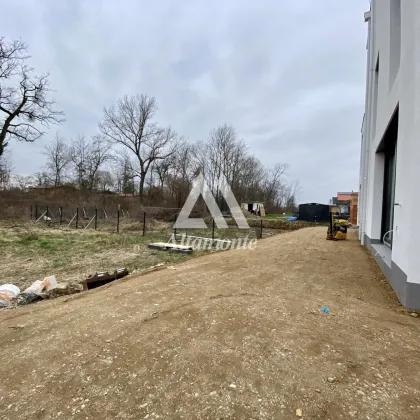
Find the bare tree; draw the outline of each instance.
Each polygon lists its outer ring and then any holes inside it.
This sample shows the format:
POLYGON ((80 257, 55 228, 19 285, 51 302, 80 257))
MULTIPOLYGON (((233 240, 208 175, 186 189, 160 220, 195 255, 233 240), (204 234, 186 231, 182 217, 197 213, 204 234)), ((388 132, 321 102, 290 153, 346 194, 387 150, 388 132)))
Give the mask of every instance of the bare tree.
POLYGON ((127 194, 135 194, 135 184, 134 182, 135 174, 132 167, 132 163, 128 154, 127 150, 123 150, 118 154, 116 159, 114 159, 112 164, 113 168, 113 172, 116 178, 116 183, 115 188, 117 192, 127 194))
POLYGON ((70 156, 73 167, 74 177, 75 175, 77 185, 80 189, 87 188, 88 183, 87 176, 87 168, 89 156, 89 145, 88 141, 84 135, 79 135, 77 139, 73 139, 71 143, 70 152, 70 156))
POLYGON ((28 189, 28 187, 34 186, 35 182, 36 182, 32 176, 27 176, 16 174, 14 177, 14 181, 22 191, 28 189))
POLYGON ((47 159, 46 165, 47 169, 51 176, 54 181, 54 186, 61 185, 63 178, 63 173, 64 171, 71 161, 70 149, 67 145, 65 139, 57 134, 54 140, 50 145, 45 146, 43 153, 47 159))
POLYGON ((264 199, 271 204, 281 203, 283 200, 283 193, 286 186, 282 179, 289 169, 289 165, 282 163, 277 163, 270 169, 267 172, 264 184, 264 199))
POLYGON ((110 171, 106 170, 101 170, 97 172, 96 177, 96 182, 99 189, 104 192, 106 191, 110 191, 113 186, 114 186, 115 182, 115 180, 113 176, 110 171))
POLYGON ((158 177, 159 183, 159 188, 163 191, 165 183, 167 180, 170 169, 174 167, 175 165, 175 156, 174 154, 164 159, 163 159, 157 162, 154 167, 154 171, 155 171, 158 177))
POLYGON ((297 206, 297 201, 301 192, 301 186, 299 181, 295 180, 288 185, 287 186, 284 190, 284 201, 283 205, 286 211, 290 212, 294 212, 296 210, 297 206))
POLYGON ((109 143, 103 136, 99 135, 93 137, 90 141, 83 135, 79 135, 77 139, 72 141, 72 144, 70 150, 70 158, 74 166, 73 168, 77 179, 77 183, 80 188, 94 189, 96 186, 98 172, 105 162, 111 159, 109 143))
POLYGON ((241 165, 247 155, 247 146, 242 140, 238 140, 234 127, 225 124, 215 128, 211 131, 207 140, 200 142, 195 146, 194 151, 197 166, 203 173, 219 205, 223 208, 224 202, 220 189, 220 181, 223 175, 231 187, 237 187, 240 183, 241 165))
POLYGON ((131 97, 125 96, 121 99, 117 101, 116 105, 112 105, 104 109, 104 118, 100 125, 101 132, 114 143, 123 146, 129 150, 135 160, 136 165, 133 169, 136 175, 140 178, 139 189, 139 194, 141 200, 144 194, 144 187, 147 175, 152 164, 157 161, 165 159, 174 153, 174 146, 177 135, 171 128, 163 129, 158 127, 152 120, 157 108, 156 98, 145 95, 137 95, 131 97))
POLYGON ((237 199, 244 200, 257 200, 264 201, 263 185, 266 179, 266 169, 259 160, 254 156, 246 155, 241 161, 239 167, 239 172, 235 184, 232 185, 232 189, 237 199))
POLYGON ((198 166, 194 159, 193 146, 189 144, 184 140, 182 139, 178 145, 174 154, 171 158, 171 164, 165 176, 165 181, 168 188, 168 191, 172 198, 175 202, 175 206, 179 208, 183 206, 191 188, 193 179, 197 172, 198 166))
POLYGON ((10 183, 13 171, 13 166, 11 162, 10 153, 7 153, 7 152, 0 156, 0 190, 2 190, 7 189, 10 185, 10 183))
POLYGON ((270 207, 279 207, 284 201, 286 189, 290 187, 285 178, 289 167, 286 163, 279 163, 268 169, 254 156, 249 154, 245 142, 238 139, 234 127, 224 124, 212 130, 207 140, 199 142, 194 148, 194 155, 196 167, 203 171, 205 177, 219 205, 223 209, 224 201, 218 187, 222 174, 226 179, 238 200, 255 200, 264 201, 270 207))
POLYGON ((37 172, 33 175, 33 179, 36 186, 41 187, 47 187, 50 183, 50 178, 47 172, 43 171, 39 171, 41 172, 37 172))
POLYGON ((19 41, 12 41, 8 43, 2 38, 0 42, 0 110, 3 115, 3 119, 0 125, 0 156, 4 151, 11 137, 21 141, 33 142, 44 134, 43 128, 48 128, 51 123, 61 122, 63 113, 54 109, 55 101, 49 98, 51 90, 48 83, 48 74, 33 76, 33 69, 23 64, 27 57, 26 52, 26 45, 19 41))
POLYGON ((92 138, 89 149, 89 158, 87 168, 88 182, 89 180, 88 187, 90 190, 96 187, 98 173, 105 162, 106 162, 112 158, 110 151, 109 141, 101 135, 97 135, 92 138))

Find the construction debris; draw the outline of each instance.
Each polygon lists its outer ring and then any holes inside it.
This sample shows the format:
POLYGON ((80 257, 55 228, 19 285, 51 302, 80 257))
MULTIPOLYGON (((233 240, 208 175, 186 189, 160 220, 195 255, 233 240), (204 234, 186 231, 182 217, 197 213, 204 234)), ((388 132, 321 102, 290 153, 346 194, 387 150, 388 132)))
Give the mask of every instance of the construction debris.
POLYGON ((192 253, 193 249, 191 246, 187 246, 173 243, 156 242, 158 243, 154 243, 148 244, 148 248, 152 249, 156 249, 158 250, 176 252, 183 253, 187 254, 192 253))
POLYGON ((97 272, 88 276, 82 283, 83 290, 89 290, 98 287, 102 286, 113 281, 117 279, 123 278, 129 274, 128 270, 125 268, 120 268, 112 273, 106 272, 97 272))
POLYGON ((16 305, 25 305, 47 298, 46 292, 53 290, 57 286, 57 282, 56 277, 54 275, 43 278, 45 279, 41 280, 37 280, 33 283, 21 293, 17 296, 16 301, 16 305))
POLYGON ((79 292, 83 290, 83 286, 76 283, 61 283, 57 284, 57 281, 54 275, 43 278, 43 280, 36 280, 21 293, 20 290, 17 286, 9 284, 0 285, 0 307, 12 308, 18 306, 25 305, 42 300, 58 297, 63 295, 67 295, 79 292))
MULTIPOLYGON (((77 293, 98 287, 130 274, 126 268, 120 268, 112 273, 106 272, 98 272, 87 277, 82 283, 72 282, 66 282, 58 283, 54 275, 46 277, 42 280, 36 280, 28 287, 21 292, 19 287, 12 284, 8 284, 0 285, 0 308, 13 308, 17 306, 25 305, 45 299, 52 299, 58 297, 77 293)), ((164 265, 159 263, 157 266, 164 265)))
POLYGON ((83 291, 83 285, 80 284, 75 282, 69 283, 63 282, 65 283, 58 283, 56 287, 53 289, 49 290, 45 292, 45 296, 50 299, 62 296, 78 293, 82 291, 83 291))
POLYGON ((42 300, 43 296, 40 292, 40 294, 28 292, 22 292, 22 293, 18 295, 15 302, 16 306, 20 306, 25 305, 42 300))

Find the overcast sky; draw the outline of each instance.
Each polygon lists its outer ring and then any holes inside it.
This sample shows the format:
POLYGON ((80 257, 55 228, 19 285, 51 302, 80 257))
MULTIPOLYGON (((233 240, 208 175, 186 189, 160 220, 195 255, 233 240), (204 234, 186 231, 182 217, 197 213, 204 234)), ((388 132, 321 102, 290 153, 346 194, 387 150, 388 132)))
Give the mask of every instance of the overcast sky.
MULTIPOLYGON (((57 130, 66 137, 96 134, 104 105, 109 105, 124 94, 145 93, 156 97, 159 105, 156 121, 172 127, 191 141, 202 140, 215 125, 226 123, 236 126, 238 135, 248 143, 251 151, 266 165, 282 162, 290 165, 290 178, 300 180, 302 187, 299 202, 325 202, 338 191, 358 190, 360 133, 363 116, 366 62, 366 30, 363 14, 369 7, 368 0, 155 0, 101 0, 1 0, 0 35, 21 39, 28 43, 32 57, 31 63, 39 73, 48 71, 58 106, 66 113, 66 121, 57 130)), ((45 137, 33 144, 13 144, 11 148, 17 172, 28 175, 39 170, 45 160, 40 152, 56 132, 53 126, 45 137)))

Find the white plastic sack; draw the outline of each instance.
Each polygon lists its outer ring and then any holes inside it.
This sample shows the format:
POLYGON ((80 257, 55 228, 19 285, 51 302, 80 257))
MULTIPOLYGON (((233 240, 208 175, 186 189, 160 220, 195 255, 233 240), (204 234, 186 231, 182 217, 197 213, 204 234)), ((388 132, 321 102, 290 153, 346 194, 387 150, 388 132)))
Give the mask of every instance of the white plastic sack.
POLYGON ((43 281, 47 290, 55 289, 57 286, 57 281, 55 276, 53 275, 51 276, 45 277, 43 281))
POLYGON ((44 289, 49 290, 53 289, 57 287, 57 282, 56 278, 53 274, 52 276, 45 277, 43 281, 39 280, 37 280, 30 286, 23 291, 23 293, 31 293, 36 294, 38 295, 42 293, 44 289))
POLYGON ((11 284, 3 284, 5 285, 0 285, 0 307, 4 307, 8 306, 13 299, 17 297, 20 292, 20 288, 16 286, 11 284))
POLYGON ((32 285, 27 288, 22 292, 24 293, 28 293, 41 294, 45 286, 41 280, 36 280, 36 281, 32 283, 32 285))

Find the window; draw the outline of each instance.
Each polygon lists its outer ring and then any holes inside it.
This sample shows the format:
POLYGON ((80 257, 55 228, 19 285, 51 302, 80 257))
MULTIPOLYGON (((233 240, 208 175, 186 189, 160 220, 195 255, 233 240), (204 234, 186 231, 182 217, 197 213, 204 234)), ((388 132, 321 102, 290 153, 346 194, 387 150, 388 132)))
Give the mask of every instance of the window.
POLYGON ((398 127, 399 111, 398 108, 394 114, 384 137, 383 144, 383 151, 385 159, 384 178, 383 204, 382 213, 382 237, 384 244, 385 244, 392 248, 392 234, 394 214, 395 192, 396 168, 397 143, 398 133, 398 127))

